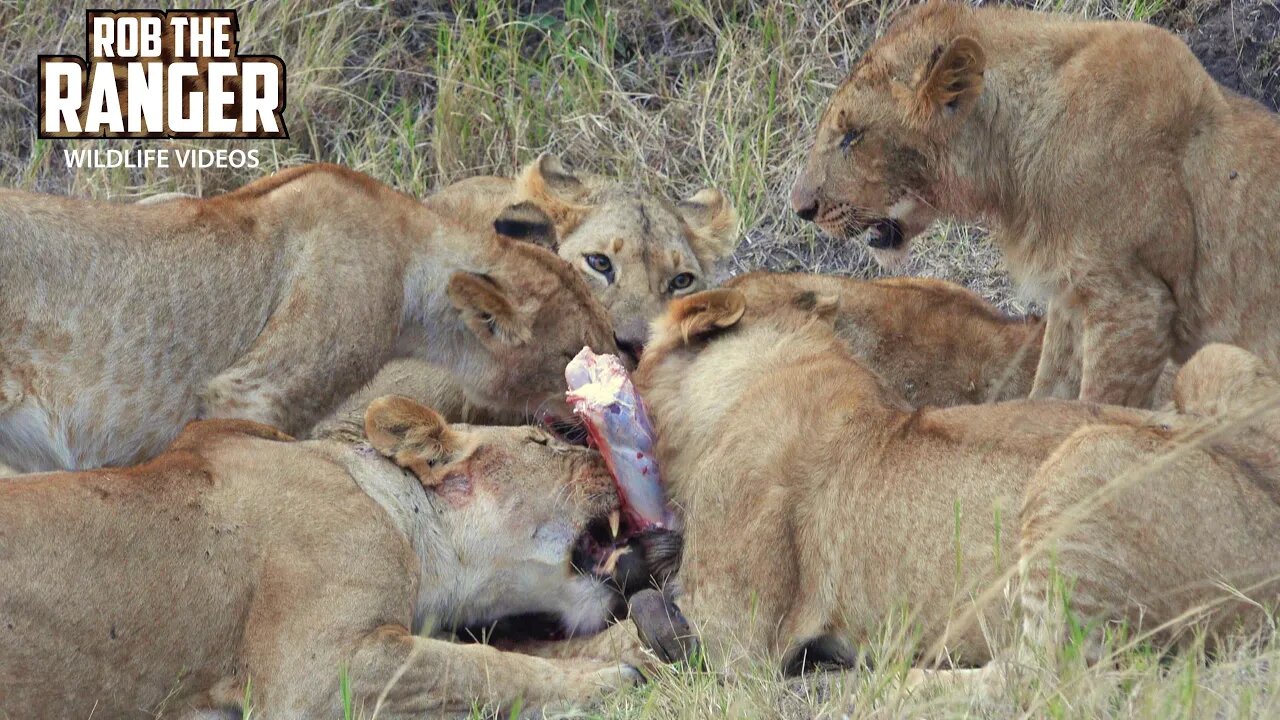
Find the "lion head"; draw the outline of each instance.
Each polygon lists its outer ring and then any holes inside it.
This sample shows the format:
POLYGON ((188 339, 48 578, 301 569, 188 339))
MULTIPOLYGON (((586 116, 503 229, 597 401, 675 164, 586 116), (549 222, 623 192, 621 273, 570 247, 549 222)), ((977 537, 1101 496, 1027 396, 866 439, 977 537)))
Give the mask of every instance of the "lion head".
POLYGON ((403 396, 383 396, 371 401, 364 413, 364 433, 370 446, 420 479, 436 515, 430 540, 439 559, 432 571, 439 576, 423 579, 434 596, 462 599, 452 617, 434 617, 436 624, 451 628, 478 627, 514 616, 551 616, 563 634, 581 634, 599 631, 623 610, 621 596, 600 569, 614 547, 625 541, 613 538, 609 517, 620 510, 620 500, 602 457, 595 451, 562 443, 539 428, 450 425, 436 412, 403 396))
MULTIPOLYGON (((553 253, 528 242, 514 240, 498 231, 477 262, 483 272, 455 271, 448 280, 447 296, 454 315, 455 338, 427 338, 428 358, 449 368, 471 404, 496 416, 531 418, 552 425, 575 420, 564 398, 564 367, 585 345, 597 352, 618 353, 610 320, 582 277, 553 253)), ((520 213, 521 237, 553 232, 548 217, 535 209, 526 208, 520 213)))
MULTIPOLYGON (((765 365, 759 348, 770 347, 770 352, 817 356, 819 352, 849 354, 835 335, 835 323, 839 308, 839 296, 802 290, 756 305, 740 289, 729 287, 703 291, 671 303, 666 312, 652 323, 649 345, 633 377, 654 421, 661 449, 670 441, 672 447, 705 439, 704 429, 713 427, 719 413, 730 412, 735 404, 728 399, 743 391, 738 379, 765 365)), ((664 468, 664 476, 678 483, 680 468, 664 468)), ((793 400, 790 389, 773 388, 769 391, 793 400)))
POLYGON ((818 124, 815 141, 791 194, 792 208, 802 219, 814 221, 825 231, 839 238, 864 238, 879 261, 887 264, 905 257, 910 241, 940 216, 938 208, 963 203, 967 169, 958 159, 962 153, 983 153, 972 111, 982 93, 986 57, 967 8, 943 3, 931 3, 906 10, 865 54, 833 96, 818 124))
POLYGON ((539 210, 553 220, 554 234, 528 233, 528 240, 541 243, 570 263, 586 280, 611 317, 620 349, 634 362, 642 351, 649 322, 662 312, 667 302, 709 287, 717 265, 732 253, 738 242, 737 215, 728 199, 715 188, 704 188, 680 203, 630 189, 620 184, 571 174, 554 155, 543 154, 514 178, 478 177, 455 183, 427 200, 428 206, 467 225, 476 225, 496 220, 507 233, 520 236, 529 209, 539 210))

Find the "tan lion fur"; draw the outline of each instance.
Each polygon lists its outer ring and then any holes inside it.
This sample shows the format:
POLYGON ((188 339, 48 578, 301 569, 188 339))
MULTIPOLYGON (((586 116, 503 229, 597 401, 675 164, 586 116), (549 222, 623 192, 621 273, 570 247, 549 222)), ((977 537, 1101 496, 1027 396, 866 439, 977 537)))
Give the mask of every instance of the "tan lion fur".
MULTIPOLYGON (((808 293, 814 303, 838 303, 833 317, 837 334, 849 349, 911 405, 944 407, 1025 398, 1031 393, 1043 339, 1044 323, 1040 316, 1010 317, 961 285, 931 278, 909 277, 868 280, 831 275, 758 271, 734 277, 723 285, 744 292, 751 312, 767 314, 792 302, 799 293, 808 293)), ((1177 366, 1168 363, 1154 392, 1156 406, 1168 403, 1177 366)))
POLYGON ((706 187, 680 203, 630 188, 616 181, 570 173, 555 156, 544 154, 525 167, 515 178, 478 177, 456 182, 424 200, 428 207, 466 227, 487 227, 512 208, 530 204, 553 218, 556 230, 551 248, 582 273, 611 317, 622 347, 642 348, 650 321, 662 313, 668 300, 712 287, 718 265, 731 255, 739 240, 736 212, 721 191, 706 187), (586 255, 599 254, 609 259, 614 275, 612 281, 586 264, 586 255), (672 288, 672 281, 684 272, 693 275, 687 287, 672 288))
MULTIPOLYGON (((5 191, 0 196, 0 460, 20 471, 124 465, 156 454, 193 418, 232 417, 257 420, 293 433, 304 431, 339 400, 362 385, 392 356, 419 356, 449 368, 471 403, 496 412, 517 413, 536 406, 563 416, 563 360, 585 345, 612 352, 615 347, 607 317, 579 275, 546 250, 497 235, 492 227, 460 227, 435 215, 416 200, 358 173, 331 165, 312 165, 281 172, 223 196, 129 205, 5 191)), ((547 217, 532 232, 552 233, 547 217)))
MULTIPOLYGON (((713 286, 720 264, 731 255, 739 240, 736 211, 720 191, 706 187, 678 204, 612 180, 569 172, 555 156, 544 153, 513 178, 482 176, 459 181, 424 199, 428 208, 467 228, 488 227, 498 219, 518 224, 529 208, 543 212, 555 221, 554 236, 534 239, 555 251, 581 274, 608 313, 625 360, 633 363, 642 350, 650 321, 660 314, 668 301, 713 286), (610 273, 602 274, 588 264, 588 255, 603 255, 611 265, 610 273), (678 276, 689 275, 687 287, 672 287, 678 276)), ((367 397, 396 388, 394 382, 409 381, 422 390, 431 385, 438 394, 422 398, 451 420, 470 422, 522 423, 536 414, 536 407, 502 413, 475 406, 452 383, 446 369, 429 363, 401 363, 392 377, 376 379, 361 397, 367 397)))
POLYGON ((680 603, 715 663, 730 666, 745 657, 787 660, 816 643, 852 650, 872 641, 904 608, 923 648, 946 648, 947 656, 963 664, 982 664, 992 656, 977 619, 998 620, 1000 589, 1022 557, 1030 576, 1018 591, 1034 625, 1052 590, 1043 571, 1049 557, 1074 581, 1084 619, 1125 620, 1150 630, 1211 598, 1231 600, 1217 606, 1212 630, 1225 629, 1258 609, 1230 597, 1217 583, 1235 584, 1259 602, 1273 602, 1280 590, 1280 507, 1273 498, 1280 477, 1275 426, 1254 416, 1235 430, 1236 443, 1204 443, 1208 401, 1226 385, 1255 402, 1276 380, 1251 356, 1234 348, 1208 347, 1179 376, 1181 412, 1156 413, 1084 403, 1047 400, 911 410, 846 348, 833 330, 834 305, 815 305, 805 292, 776 312, 751 313, 741 292, 712 290, 676 302, 656 327, 635 379, 647 402, 659 439, 657 452, 670 493, 686 524, 680 603), (1114 480, 1080 522, 1073 513, 1078 500, 1114 480), (1143 472, 1155 458, 1175 453, 1160 472, 1143 472))
POLYGON ((1280 286, 1272 270, 1280 265, 1280 123, 1267 109, 1216 84, 1181 40, 1165 30, 1139 23, 1089 21, 993 6, 980 8, 934 1, 907 9, 866 53, 833 96, 817 127, 815 145, 792 193, 792 206, 838 236, 854 238, 870 228, 876 240, 898 240, 897 254, 937 217, 989 222, 1015 279, 1049 305, 1045 343, 1032 394, 1147 407, 1166 359, 1182 362, 1207 343, 1225 342, 1244 347, 1276 367, 1280 356, 1280 286), (882 230, 889 219, 902 231, 894 236, 882 230))
POLYGON ((0 567, 8 581, 0 591, 1 667, 0 715, 31 717, 115 717, 163 712, 168 716, 232 709, 265 717, 336 717, 342 714, 339 680, 347 672, 357 713, 392 718, 468 712, 475 705, 579 704, 640 679, 633 669, 615 662, 555 661, 445 641, 453 627, 523 613, 553 613, 569 630, 596 631, 608 620, 617 596, 569 567, 573 544, 586 525, 618 507, 612 482, 598 453, 562 445, 538 429, 447 426, 437 414, 404 398, 386 397, 371 402, 361 427, 313 441, 293 442, 274 429, 245 421, 204 421, 191 424, 167 451, 146 464, 124 469, 22 476, 0 483, 0 567))
POLYGON ((753 272, 732 278, 724 284, 745 294, 749 312, 768 314, 793 302, 796 297, 807 292, 815 304, 836 304, 833 316, 836 333, 850 351, 883 378, 887 385, 914 406, 949 406, 1025 398, 1032 388, 1044 327, 1040 317, 1008 317, 963 286, 930 278, 896 278, 865 280, 839 276, 796 273, 753 272))

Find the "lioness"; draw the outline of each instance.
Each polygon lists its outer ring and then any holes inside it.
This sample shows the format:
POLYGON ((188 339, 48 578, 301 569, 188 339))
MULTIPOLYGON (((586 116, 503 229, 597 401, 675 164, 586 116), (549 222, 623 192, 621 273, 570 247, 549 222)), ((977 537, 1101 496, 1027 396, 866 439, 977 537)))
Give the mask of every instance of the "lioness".
MULTIPOLYGON (((306 429, 336 402, 363 384, 391 357, 417 354, 451 369, 471 404, 501 413, 541 407, 546 414, 564 415, 562 367, 584 345, 614 351, 608 318, 578 274, 546 250, 504 237, 493 226, 465 228, 443 220, 416 200, 356 172, 326 164, 289 169, 219 197, 126 205, 8 191, 0 192, 0 412, 0 460, 21 471, 127 464, 158 453, 192 418, 234 417, 266 422, 293 434, 306 429)), ((554 232, 549 219, 534 207, 517 212, 522 238, 554 232)))
POLYGON ((939 216, 990 222, 1015 279, 1048 302, 1047 329, 1032 394, 1146 407, 1167 358, 1181 363, 1207 342, 1228 342, 1246 348, 1276 367, 1280 357, 1280 286, 1273 272, 1280 260, 1280 120, 1266 109, 1217 85, 1183 43, 1165 30, 1138 23, 1084 21, 1014 9, 934 2, 907 9, 869 50, 838 89, 818 124, 816 142, 790 196, 794 211, 841 238, 864 235, 879 253, 904 253, 910 241, 939 216))
POLYGON ((924 647, 940 645, 959 663, 985 663, 991 652, 971 611, 994 622, 998 608, 982 595, 1021 560, 1030 570, 1019 591, 1033 623, 1048 603, 1050 554, 1075 590, 1073 607, 1086 628, 1092 619, 1120 619, 1173 633, 1184 610, 1214 601, 1204 614, 1215 631, 1262 611, 1218 586, 1235 583, 1246 595, 1270 603, 1280 594, 1280 474, 1275 448, 1280 436, 1276 407, 1280 386, 1255 358, 1235 348, 1211 345, 1181 372, 1175 391, 1181 413, 1162 413, 1055 400, 911 410, 846 348, 833 331, 833 307, 801 292, 784 312, 748 313, 742 293, 729 289, 709 291, 677 301, 656 325, 635 379, 648 405, 659 440, 657 453, 675 505, 683 510, 686 540, 679 601, 714 662, 731 663, 738 658, 773 658, 792 668, 824 661, 848 663, 904 605, 924 647), (1267 396, 1272 412, 1222 433, 1204 435, 1201 416, 1267 396), (1080 501, 1103 488, 1098 505, 1081 508, 1080 501), (1176 449, 1153 473, 1151 462, 1176 449))
POLYGON ((0 483, 0 568, 7 580, 0 592, 0 625, 7 637, 0 647, 0 714, 16 717, 105 717, 226 710, 270 717, 340 717, 339 681, 346 674, 358 714, 417 718, 431 711, 467 711, 475 704, 582 702, 640 679, 631 666, 595 661, 553 661, 428 637, 457 627, 524 613, 552 614, 568 632, 590 632, 604 627, 619 600, 601 579, 572 569, 572 556, 596 545, 585 539, 620 503, 599 454, 559 443, 539 429, 448 426, 436 413, 404 398, 387 396, 370 404, 362 428, 346 428, 321 441, 293 442, 272 428, 237 419, 191 423, 167 451, 146 464, 126 469, 24 476, 0 483))

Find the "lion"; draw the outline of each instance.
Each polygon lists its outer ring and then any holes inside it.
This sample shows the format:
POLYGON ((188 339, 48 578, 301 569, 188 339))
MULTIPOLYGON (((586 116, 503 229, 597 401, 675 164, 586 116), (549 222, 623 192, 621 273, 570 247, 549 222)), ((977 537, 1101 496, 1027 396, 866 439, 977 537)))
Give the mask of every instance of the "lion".
POLYGON ((815 302, 837 303, 832 317, 838 336, 848 349, 913 406, 946 406, 992 402, 1029 396, 1040 352, 1044 326, 1040 316, 1009 317, 960 284, 929 278, 891 278, 867 280, 831 275, 758 271, 736 276, 723 284, 744 294, 750 313, 770 313, 787 306, 803 292, 815 302))
POLYGON ((585 703, 642 679, 635 667, 615 661, 551 660, 448 640, 455 629, 533 613, 553 619, 567 636, 598 632, 619 610, 621 599, 607 579, 582 569, 581 555, 598 562, 596 537, 621 502, 599 453, 561 443, 537 427, 489 428, 447 424, 437 413, 404 397, 387 396, 370 403, 360 427, 339 428, 322 440, 294 441, 273 428, 242 420, 196 421, 165 452, 138 467, 24 476, 0 482, 0 567, 8 581, 0 591, 0 624, 7 636, 0 653, 5 679, 0 715, 74 718, 234 711, 266 717, 336 717, 342 714, 341 682, 347 682, 356 713, 390 718, 470 711, 473 706, 529 707, 585 703))
POLYGON ((555 255, 524 240, 555 231, 548 217, 531 205, 510 210, 485 228, 460 226, 438 216, 416 200, 354 171, 322 164, 286 170, 222 196, 144 204, 114 204, 12 191, 0 192, 0 444, 0 460, 19 471, 88 468, 137 462, 162 450, 189 419, 238 418, 259 421, 297 435, 370 378, 392 357, 417 356, 450 369, 470 404, 498 413, 517 413, 536 406, 547 416, 570 417, 563 399, 563 366, 582 346, 616 352, 610 321, 581 277, 555 255), (503 233, 519 226, 520 241, 503 233))
MULTIPOLYGON (((728 199, 716 188, 704 188, 677 204, 661 197, 633 191, 621 183, 570 173, 555 155, 544 153, 514 177, 479 176, 459 181, 424 199, 425 206, 462 227, 482 230, 498 222, 500 230, 557 252, 580 272, 609 314, 623 359, 633 367, 641 353, 649 322, 663 311, 668 300, 712 287, 717 270, 738 245, 737 215, 728 199), (520 217, 531 208, 553 218, 554 232, 547 235, 540 226, 526 228, 520 217)), ((478 405, 467 395, 447 367, 421 359, 403 359, 325 418, 330 423, 401 383, 411 383, 422 392, 416 396, 453 421, 492 424, 520 424, 540 414, 537 403, 498 409, 491 405, 478 405)), ((138 204, 158 204, 195 196, 182 193, 165 193, 140 199, 138 204)))
MULTIPOLYGON (((738 245, 737 215, 728 199, 716 188, 704 188, 680 203, 628 188, 622 183, 571 173, 556 156, 544 153, 514 177, 479 176, 459 181, 424 199, 428 208, 464 227, 484 228, 498 221, 503 231, 525 237, 524 229, 510 217, 530 207, 553 218, 554 234, 530 233, 528 239, 556 252, 581 274, 609 315, 623 360, 632 368, 642 352, 649 323, 665 309, 666 301, 711 287, 719 267, 738 245)), ((451 420, 478 423, 519 424, 539 415, 538 407, 516 408, 505 413, 471 403, 446 368, 426 362, 408 360, 397 364, 331 414, 331 421, 399 383, 409 383, 424 392, 429 385, 433 393, 418 396, 451 420)))
POLYGON ((752 311, 736 289, 719 289, 678 300, 656 325, 634 379, 648 406, 659 442, 656 451, 674 506, 681 509, 685 538, 678 601, 713 664, 731 668, 744 659, 764 660, 795 672, 823 664, 849 665, 905 607, 922 648, 942 648, 919 659, 927 664, 941 655, 962 666, 987 664, 993 653, 982 630, 1002 620, 999 589, 1026 567, 1018 593, 1033 626, 1053 593, 1047 566, 1069 579, 1080 624, 1101 636, 1107 622, 1125 621, 1161 640, 1187 635, 1190 625, 1216 632, 1261 620, 1261 607, 1280 599, 1280 464, 1275 449, 1280 439, 1280 384, 1259 359, 1239 349, 1212 344, 1180 372, 1174 390, 1176 409, 1165 413, 1053 399, 913 410, 857 358, 835 333, 836 303, 802 292, 773 312, 752 311), (1265 400, 1267 413, 1224 418, 1222 409, 1265 400))
POLYGON ((663 312, 668 301, 714 286, 718 267, 732 254, 739 241, 737 214, 727 197, 718 188, 703 188, 679 203, 629 187, 620 182, 571 173, 555 155, 544 153, 513 178, 482 176, 459 181, 426 198, 426 206, 466 227, 488 228, 505 210, 533 206, 553 219, 556 233, 534 235, 536 241, 545 243, 581 273, 611 317, 620 350, 633 362, 639 360, 650 322, 663 312))
POLYGON ((1048 305, 1045 340, 1031 395, 1147 407, 1166 360, 1184 362, 1199 348, 1218 341, 1243 347, 1275 367, 1280 361, 1280 312, 1280 285, 1271 269, 1280 266, 1280 123, 1267 109, 1218 85, 1180 39, 1165 30, 1139 23, 1083 21, 1024 10, 933 1, 907 9, 869 49, 834 95, 818 123, 814 145, 790 195, 794 211, 838 237, 864 237, 879 256, 904 254, 911 240, 939 218, 989 222, 1014 279, 1048 305))

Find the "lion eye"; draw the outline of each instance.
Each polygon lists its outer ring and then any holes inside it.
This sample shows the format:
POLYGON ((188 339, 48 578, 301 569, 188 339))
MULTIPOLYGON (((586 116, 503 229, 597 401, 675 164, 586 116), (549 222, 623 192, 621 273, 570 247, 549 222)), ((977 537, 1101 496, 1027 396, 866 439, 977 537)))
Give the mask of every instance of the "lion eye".
POLYGON ((614 278, 614 271, 612 263, 608 257, 602 254, 588 254, 584 256, 587 264, 591 269, 605 277, 608 282, 612 283, 614 278))
POLYGON ((861 138, 863 133, 861 129, 848 129, 844 135, 840 143, 840 148, 843 150, 847 150, 861 138))
POLYGON ((693 284, 695 277, 690 273, 685 272, 677 275, 670 280, 669 285, 669 290, 673 292, 687 289, 693 284))

